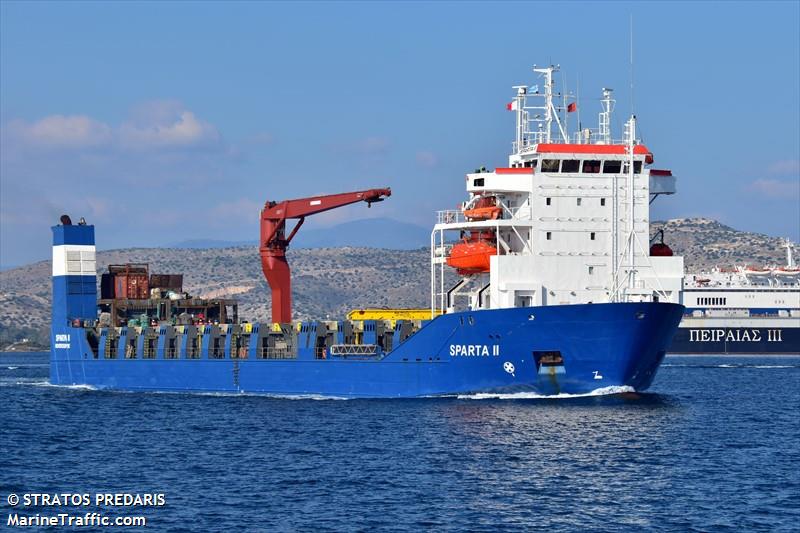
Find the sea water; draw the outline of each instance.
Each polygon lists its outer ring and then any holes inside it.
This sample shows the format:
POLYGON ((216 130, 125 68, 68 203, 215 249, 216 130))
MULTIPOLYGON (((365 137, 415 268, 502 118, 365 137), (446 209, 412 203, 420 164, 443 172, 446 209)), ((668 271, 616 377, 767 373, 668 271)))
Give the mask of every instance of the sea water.
POLYGON ((579 397, 545 398, 525 395, 389 400, 286 399, 247 395, 127 393, 48 385, 48 354, 0 354, 0 530, 7 527, 8 516, 71 514, 144 515, 151 531, 421 531, 621 531, 640 530, 709 531, 797 530, 800 519, 800 357, 667 357, 649 392, 610 389, 579 397), (162 506, 96 506, 8 505, 11 494, 163 494, 162 506))

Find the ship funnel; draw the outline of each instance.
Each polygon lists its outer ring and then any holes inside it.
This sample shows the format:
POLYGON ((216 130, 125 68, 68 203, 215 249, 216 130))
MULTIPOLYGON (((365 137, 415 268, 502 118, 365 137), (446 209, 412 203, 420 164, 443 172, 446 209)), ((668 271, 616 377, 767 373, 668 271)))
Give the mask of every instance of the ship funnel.
POLYGON ((61 218, 62 224, 52 227, 52 322, 53 330, 61 330, 75 320, 96 319, 97 300, 94 226, 86 224, 82 225, 72 225, 70 218, 64 214, 61 218))

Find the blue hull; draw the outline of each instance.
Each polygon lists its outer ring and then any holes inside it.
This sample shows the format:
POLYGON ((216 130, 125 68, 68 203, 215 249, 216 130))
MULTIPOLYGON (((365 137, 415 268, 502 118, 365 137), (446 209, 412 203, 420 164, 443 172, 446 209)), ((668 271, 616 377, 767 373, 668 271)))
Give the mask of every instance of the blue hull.
POLYGON ((282 395, 316 395, 351 398, 398 398, 483 393, 580 394, 611 386, 628 386, 640 391, 649 387, 675 333, 684 308, 679 305, 663 303, 617 303, 519 308, 455 313, 437 317, 385 356, 360 360, 299 358, 293 359, 253 359, 209 358, 207 353, 197 359, 167 359, 157 356, 152 359, 99 358, 91 351, 83 328, 52 326, 51 383, 59 385, 86 385, 102 389, 141 391, 243 392, 282 395), (558 352, 560 357, 558 365, 538 360, 537 354, 558 352))

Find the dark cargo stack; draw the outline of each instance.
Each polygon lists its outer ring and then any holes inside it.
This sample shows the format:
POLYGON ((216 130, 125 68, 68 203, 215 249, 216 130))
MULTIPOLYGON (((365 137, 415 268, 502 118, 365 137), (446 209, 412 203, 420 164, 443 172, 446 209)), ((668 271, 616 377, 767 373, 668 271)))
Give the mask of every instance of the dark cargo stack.
POLYGON ((182 292, 183 274, 151 274, 149 285, 151 289, 161 289, 169 291, 170 290, 178 293, 182 292))

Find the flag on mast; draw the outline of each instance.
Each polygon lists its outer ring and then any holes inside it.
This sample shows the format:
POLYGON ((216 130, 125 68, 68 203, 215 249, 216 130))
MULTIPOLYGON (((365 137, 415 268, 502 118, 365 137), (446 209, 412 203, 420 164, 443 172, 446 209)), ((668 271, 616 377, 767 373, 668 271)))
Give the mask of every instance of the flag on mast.
POLYGON ((567 107, 567 112, 575 112, 577 109, 577 104, 574 102, 570 103, 569 103, 567 107))
POLYGON ((512 111, 514 111, 518 109, 518 100, 516 99, 506 105, 507 110, 512 111))

